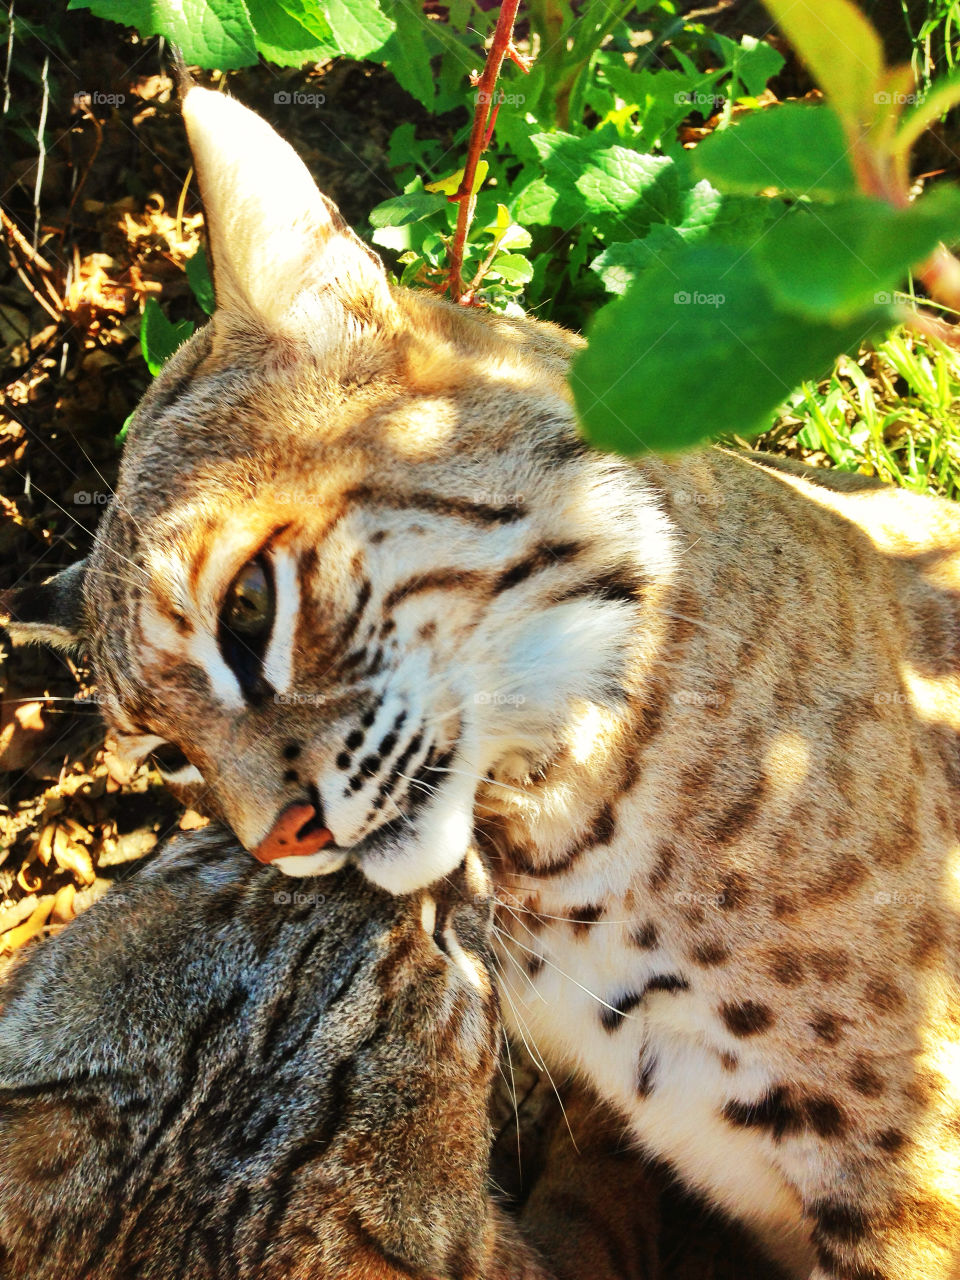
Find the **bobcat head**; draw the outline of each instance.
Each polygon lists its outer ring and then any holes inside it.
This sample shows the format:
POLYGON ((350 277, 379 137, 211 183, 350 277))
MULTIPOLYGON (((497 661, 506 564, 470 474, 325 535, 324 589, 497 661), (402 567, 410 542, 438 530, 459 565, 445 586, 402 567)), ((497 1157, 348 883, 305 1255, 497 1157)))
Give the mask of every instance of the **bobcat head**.
POLYGON ((129 757, 152 755, 171 782, 201 786, 208 802, 255 855, 295 876, 333 870, 351 856, 373 881, 396 893, 424 886, 460 864, 471 836, 477 790, 491 777, 520 783, 562 750, 576 710, 622 701, 628 642, 636 620, 639 545, 661 570, 670 559, 663 519, 627 464, 592 453, 579 440, 565 381, 576 339, 549 325, 469 310, 390 284, 378 258, 351 232, 290 147, 260 118, 226 96, 193 87, 183 107, 205 209, 218 307, 210 323, 171 359, 137 409, 116 486, 89 557, 38 588, 8 594, 3 603, 13 638, 85 646, 91 655, 111 730, 129 757))

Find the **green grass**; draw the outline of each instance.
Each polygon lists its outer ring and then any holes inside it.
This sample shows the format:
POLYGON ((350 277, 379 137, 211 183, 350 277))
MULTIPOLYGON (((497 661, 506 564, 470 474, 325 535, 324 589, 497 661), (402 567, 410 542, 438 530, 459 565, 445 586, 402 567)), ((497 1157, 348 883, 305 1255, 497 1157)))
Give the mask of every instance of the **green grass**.
MULTIPOLYGON (((855 359, 842 357, 829 377, 816 384, 805 384, 784 406, 775 427, 756 442, 756 446, 819 465, 870 474, 919 493, 931 492, 960 501, 960 352, 905 327, 878 346, 861 351, 855 359)), ((960 0, 902 0, 904 18, 914 47, 913 65, 919 84, 929 84, 933 74, 956 74, 960 68, 960 0)), ((954 313, 944 316, 953 324, 960 320, 954 313)), ((927 300, 921 300, 923 307, 936 307, 927 300)))
POLYGON ((817 384, 806 384, 790 399, 773 430, 758 441, 759 447, 793 456, 815 464, 873 475, 916 492, 929 492, 960 500, 960 353, 909 329, 900 329, 878 347, 861 352, 855 360, 843 356, 829 377, 817 384))
POLYGON ((960 39, 960 0, 926 0, 925 6, 909 4, 908 0, 901 0, 906 24, 914 47, 912 64, 919 81, 928 85, 935 69, 941 74, 953 72, 958 64, 958 43, 960 39))

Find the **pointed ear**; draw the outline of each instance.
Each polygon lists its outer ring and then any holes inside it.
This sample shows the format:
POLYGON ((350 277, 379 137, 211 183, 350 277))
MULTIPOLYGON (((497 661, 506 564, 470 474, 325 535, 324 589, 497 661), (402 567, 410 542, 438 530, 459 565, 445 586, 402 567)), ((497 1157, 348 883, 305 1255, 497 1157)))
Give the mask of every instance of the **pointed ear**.
POLYGON ((381 262, 347 226, 335 206, 320 193, 299 156, 262 118, 226 95, 194 86, 187 89, 182 108, 204 205, 218 309, 248 311, 271 331, 302 336, 304 296, 327 295, 321 300, 369 314, 372 308, 390 306, 389 290, 381 262))
POLYGON ((74 649, 82 643, 84 638, 83 589, 87 562, 82 559, 39 585, 0 592, 0 625, 4 626, 15 643, 42 642, 60 650, 74 649))

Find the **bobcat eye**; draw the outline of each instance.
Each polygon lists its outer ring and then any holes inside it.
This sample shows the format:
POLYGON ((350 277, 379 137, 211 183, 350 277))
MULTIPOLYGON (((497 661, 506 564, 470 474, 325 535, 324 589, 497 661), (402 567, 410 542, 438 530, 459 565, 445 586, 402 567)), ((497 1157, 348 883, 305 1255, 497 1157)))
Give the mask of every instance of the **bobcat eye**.
POLYGON ((168 775, 176 773, 190 766, 190 762, 183 752, 171 742, 149 752, 149 758, 156 767, 163 773, 168 775))
POLYGON ((274 603, 273 584, 262 557, 257 557, 243 566, 229 587, 221 610, 220 623, 236 636, 252 641, 263 640, 269 633, 273 625, 274 603))

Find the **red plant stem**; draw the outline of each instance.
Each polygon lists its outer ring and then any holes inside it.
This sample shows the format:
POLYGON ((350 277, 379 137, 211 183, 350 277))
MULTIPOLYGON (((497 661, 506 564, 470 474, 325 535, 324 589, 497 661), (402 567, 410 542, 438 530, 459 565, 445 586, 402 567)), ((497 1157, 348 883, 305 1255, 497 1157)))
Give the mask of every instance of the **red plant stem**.
POLYGON ((487 120, 494 102, 494 92, 504 59, 512 45, 512 36, 520 0, 503 0, 491 46, 481 75, 477 84, 477 98, 462 181, 454 199, 459 203, 456 229, 450 251, 448 281, 451 296, 455 302, 460 302, 464 293, 462 270, 464 251, 475 204, 473 188, 480 156, 489 138, 487 120))

